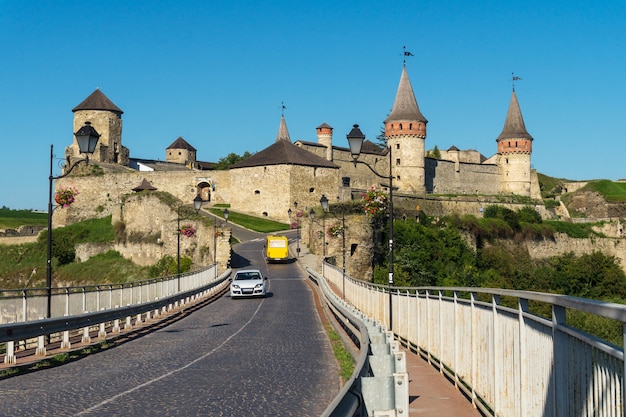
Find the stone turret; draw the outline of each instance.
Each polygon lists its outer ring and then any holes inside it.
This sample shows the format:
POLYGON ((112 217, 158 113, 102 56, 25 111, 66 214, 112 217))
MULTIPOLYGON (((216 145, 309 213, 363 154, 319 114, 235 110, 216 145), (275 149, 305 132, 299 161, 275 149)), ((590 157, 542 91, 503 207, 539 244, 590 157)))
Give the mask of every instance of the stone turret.
MULTIPOLYGON (((74 124, 73 131, 77 132, 86 122, 90 122, 91 124, 101 136, 100 137, 94 153, 89 157, 93 161, 112 163, 128 166, 129 162, 129 151, 126 147, 122 146, 122 122, 121 117, 124 112, 110 100, 97 88, 94 92, 72 110, 74 114, 74 124)), ((66 158, 77 158, 81 157, 75 137, 72 144, 65 149, 66 158)))
POLYGON ((402 72, 392 111, 384 122, 387 142, 392 152, 392 172, 395 178, 394 182, 400 193, 425 193, 425 168, 424 170, 426 127, 428 122, 419 109, 405 66, 404 65, 402 72))
POLYGON ((166 161, 174 163, 183 164, 187 166, 193 166, 196 161, 196 154, 197 150, 192 146, 184 139, 182 137, 178 137, 172 144, 167 147, 166 152, 166 161))
POLYGON ((524 122, 515 90, 513 90, 503 129, 496 140, 498 145, 498 163, 500 170, 502 189, 502 194, 516 194, 524 196, 531 196, 531 159, 533 138, 527 131, 524 122))
POLYGON ((333 129, 329 124, 324 123, 316 128, 318 143, 326 147, 326 159, 330 161, 334 160, 333 159, 332 140, 333 129))

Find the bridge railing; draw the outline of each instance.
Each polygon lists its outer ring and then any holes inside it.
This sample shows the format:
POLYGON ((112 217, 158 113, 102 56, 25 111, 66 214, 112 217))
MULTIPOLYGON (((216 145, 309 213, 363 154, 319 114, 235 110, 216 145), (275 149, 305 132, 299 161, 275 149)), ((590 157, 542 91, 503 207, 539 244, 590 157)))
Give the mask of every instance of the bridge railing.
MULTIPOLYGON (((141 281, 117 284, 109 284, 65 287, 55 287, 51 288, 50 306, 50 318, 74 315, 139 304, 161 299, 202 286, 218 276, 215 264, 211 266, 177 276, 160 277, 141 281)), ((46 288, 30 288, 15 290, 0 290, 0 324, 22 322, 42 319, 47 316, 48 294, 46 288)))
POLYGON ((485 414, 506 417, 537 416, 624 416, 625 381, 624 349, 568 325, 567 318, 572 311, 584 312, 591 317, 602 317, 620 321, 626 339, 626 306, 560 295, 521 291, 475 288, 391 288, 391 298, 388 286, 376 285, 344 276, 338 268, 324 263, 323 276, 339 288, 345 287, 345 299, 372 319, 389 325, 389 301, 392 305, 393 332, 400 340, 435 366, 485 414), (533 312, 534 305, 548 306, 551 317, 543 317, 533 312))
MULTIPOLYGON (((99 310, 90 311, 49 318, 0 324, 0 347, 4 344, 4 363, 15 364, 17 359, 15 353, 16 347, 27 349, 32 347, 36 349, 36 355, 45 356, 47 345, 59 341, 61 349, 69 349, 71 345, 70 338, 77 337, 84 343, 91 342, 91 332, 97 332, 99 338, 104 339, 108 333, 118 333, 123 329, 129 329, 139 325, 145 321, 201 299, 221 293, 229 284, 230 268, 218 277, 214 268, 206 268, 180 277, 175 277, 176 281, 180 278, 180 283, 176 283, 176 288, 181 291, 173 291, 171 283, 166 285, 160 280, 145 283, 139 287, 147 287, 145 294, 140 293, 136 299, 128 298, 137 301, 123 306, 112 304, 113 295, 118 289, 110 289, 108 298, 109 304, 101 303, 99 310)), ((65 298, 67 308, 71 310, 71 302, 76 300, 69 295, 65 298)), ((134 286, 125 286, 121 288, 122 294, 126 290, 132 293, 134 286)), ((101 296, 101 289, 98 288, 90 292, 95 292, 98 300, 101 296)), ((85 303, 87 289, 84 289, 82 303, 85 303)), ((5 304, 11 305, 9 296, 4 298, 5 304)), ((25 297, 23 302, 27 305, 29 298, 25 297)))

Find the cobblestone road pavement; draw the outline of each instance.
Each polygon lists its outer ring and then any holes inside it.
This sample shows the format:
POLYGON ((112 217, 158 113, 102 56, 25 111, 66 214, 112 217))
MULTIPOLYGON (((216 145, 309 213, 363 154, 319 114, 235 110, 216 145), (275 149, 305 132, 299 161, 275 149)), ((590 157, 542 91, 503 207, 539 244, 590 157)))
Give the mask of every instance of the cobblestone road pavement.
POLYGON ((329 342, 315 311, 312 292, 303 279, 302 270, 295 264, 265 266, 259 241, 236 245, 237 259, 248 267, 260 268, 269 277, 270 293, 267 299, 232 299, 226 296, 167 327, 116 347, 55 368, 21 375, 0 381, 0 416, 319 416, 339 390, 338 371, 329 342))

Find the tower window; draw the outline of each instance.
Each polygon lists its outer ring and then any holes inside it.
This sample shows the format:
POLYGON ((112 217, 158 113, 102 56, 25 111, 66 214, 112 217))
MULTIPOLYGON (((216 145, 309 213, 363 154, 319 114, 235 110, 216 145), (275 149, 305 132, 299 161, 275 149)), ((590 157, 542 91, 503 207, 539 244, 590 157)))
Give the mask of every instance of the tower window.
POLYGON ((409 130, 412 130, 412 126, 413 127, 411 122, 409 125, 409 130))
POLYGON ((260 190, 255 190, 254 193, 255 195, 259 195, 260 194, 260 190))
POLYGON ((399 124, 399 129, 401 132, 402 128, 402 124, 399 124))
POLYGON ((396 149, 399 150, 400 148, 400 143, 396 143, 396 149))
POLYGON ((396 161, 396 165, 399 166, 400 164, 400 158, 397 158, 396 161))

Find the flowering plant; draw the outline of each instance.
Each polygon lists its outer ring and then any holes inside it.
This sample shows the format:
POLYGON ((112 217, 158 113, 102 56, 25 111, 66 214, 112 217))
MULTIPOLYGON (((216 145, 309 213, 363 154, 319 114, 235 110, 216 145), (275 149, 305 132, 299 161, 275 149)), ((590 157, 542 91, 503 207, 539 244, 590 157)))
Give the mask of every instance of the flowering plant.
POLYGON ((193 225, 188 224, 183 226, 182 226, 180 230, 180 233, 188 237, 195 237, 196 229, 193 225))
POLYGON ((327 233, 331 238, 335 238, 340 236, 344 233, 344 229, 342 225, 340 223, 336 223, 328 228, 327 233))
POLYGON ((362 194, 362 203, 366 213, 366 215, 374 215, 381 212, 385 211, 387 206, 388 199, 388 195, 384 192, 376 189, 372 186, 367 192, 362 194))
POLYGON ((320 230, 318 231, 317 232, 317 237, 318 239, 322 239, 324 235, 324 232, 320 230))
POLYGON ((296 213, 296 217, 300 218, 301 217, 303 216, 303 212, 302 210, 298 210, 296 213))
POLYGON ((299 223, 296 221, 290 223, 290 229, 298 229, 299 227, 299 223))
POLYGON ((78 190, 74 187, 60 187, 55 194, 55 202, 63 207, 67 207, 75 201, 75 196, 79 194, 78 190))

